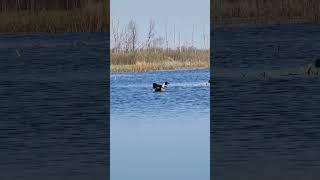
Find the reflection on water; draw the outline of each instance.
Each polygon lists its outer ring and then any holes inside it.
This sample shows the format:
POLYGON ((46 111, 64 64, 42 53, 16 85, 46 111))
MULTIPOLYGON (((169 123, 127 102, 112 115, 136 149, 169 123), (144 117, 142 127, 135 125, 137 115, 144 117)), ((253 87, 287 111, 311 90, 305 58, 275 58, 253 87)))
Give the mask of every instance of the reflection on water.
POLYGON ((212 142, 213 178, 222 180, 251 179, 268 180, 272 179, 311 180, 320 179, 320 158, 319 154, 320 148, 320 120, 320 113, 318 103, 320 99, 320 77, 307 77, 303 75, 293 76, 284 76, 280 75, 299 69, 302 65, 312 62, 314 57, 319 56, 320 40, 320 26, 304 25, 286 25, 282 26, 221 28, 215 29, 214 44, 216 50, 215 57, 215 83, 212 89, 214 98, 212 105, 212 142), (262 71, 268 73, 268 79, 261 76, 262 71), (241 76, 243 72, 249 73, 246 77, 241 76))
POLYGON ((12 33, 14 34, 0 34, 0 118, 0 179, 7 180, 14 180, 18 179, 31 180, 41 179, 52 180, 68 179, 72 180, 103 179, 107 177, 107 134, 106 95, 107 94, 105 80, 106 49, 108 45, 107 35, 102 33, 48 34, 44 33, 34 34, 12 33), (88 42, 88 45, 74 45, 78 40, 88 42))
POLYGON ((111 74, 111 177, 112 180, 130 179, 149 180, 170 180, 183 179, 187 180, 202 179, 209 179, 209 86, 207 82, 209 78, 209 70, 178 70, 176 71, 163 71, 139 73, 119 73, 111 74), (161 83, 168 80, 169 84, 165 92, 157 93, 153 92, 152 87, 153 82, 161 83))

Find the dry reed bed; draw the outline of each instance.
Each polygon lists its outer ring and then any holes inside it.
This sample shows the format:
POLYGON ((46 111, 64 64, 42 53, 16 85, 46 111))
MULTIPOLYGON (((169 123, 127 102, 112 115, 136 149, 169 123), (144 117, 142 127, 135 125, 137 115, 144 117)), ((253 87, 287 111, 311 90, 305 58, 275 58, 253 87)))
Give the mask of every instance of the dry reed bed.
POLYGON ((209 50, 190 50, 181 52, 177 50, 168 50, 170 51, 162 50, 157 51, 145 50, 140 51, 124 53, 124 52, 117 53, 111 52, 111 71, 114 72, 133 72, 131 71, 137 72, 155 70, 168 70, 190 68, 209 68, 210 64, 209 63, 209 50))
POLYGON ((320 0, 212 0, 211 3, 211 23, 217 24, 248 23, 320 23, 320 0))
POLYGON ((92 3, 82 8, 77 8, 69 10, 59 10, 53 9, 36 11, 32 12, 28 10, 14 11, 4 11, 0 13, 0 32, 90 32, 109 31, 105 24, 109 23, 107 18, 102 17, 102 11, 101 4, 97 3, 93 4, 92 3))
POLYGON ((6 11, 19 11, 24 10, 37 11, 43 9, 49 10, 50 9, 59 9, 59 10, 63 9, 68 10, 76 8, 82 8, 90 4, 101 2, 104 0, 0 0, 0 10, 1 12, 6 11))

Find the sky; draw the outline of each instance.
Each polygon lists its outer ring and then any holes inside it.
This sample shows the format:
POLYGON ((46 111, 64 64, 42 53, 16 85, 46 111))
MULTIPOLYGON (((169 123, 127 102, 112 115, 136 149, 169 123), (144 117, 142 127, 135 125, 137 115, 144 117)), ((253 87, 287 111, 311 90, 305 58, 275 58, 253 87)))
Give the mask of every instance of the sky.
POLYGON ((110 0, 111 9, 111 23, 114 22, 119 21, 120 27, 124 27, 130 20, 134 20, 137 25, 138 35, 138 39, 140 42, 146 39, 148 26, 151 19, 155 21, 155 27, 157 35, 161 35, 164 39, 166 28, 167 30, 169 47, 177 47, 179 43, 179 32, 181 45, 194 46, 198 48, 209 48, 210 30, 210 0, 110 0), (192 33, 193 37, 193 44, 192 41, 192 33))

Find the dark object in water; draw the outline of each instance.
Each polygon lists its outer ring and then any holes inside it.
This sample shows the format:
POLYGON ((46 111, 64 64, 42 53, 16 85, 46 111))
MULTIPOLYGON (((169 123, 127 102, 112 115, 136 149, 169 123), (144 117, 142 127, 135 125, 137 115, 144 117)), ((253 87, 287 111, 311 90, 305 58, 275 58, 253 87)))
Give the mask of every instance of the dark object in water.
POLYGON ((314 63, 314 65, 316 68, 320 68, 320 58, 317 58, 314 63))
POLYGON ((316 60, 313 61, 315 62, 307 64, 304 68, 304 71, 305 75, 309 75, 307 76, 314 75, 318 75, 319 73, 320 63, 320 59, 316 59, 316 60))
POLYGON ((155 92, 160 92, 164 91, 166 87, 169 83, 166 81, 165 83, 161 84, 153 83, 153 88, 155 92))

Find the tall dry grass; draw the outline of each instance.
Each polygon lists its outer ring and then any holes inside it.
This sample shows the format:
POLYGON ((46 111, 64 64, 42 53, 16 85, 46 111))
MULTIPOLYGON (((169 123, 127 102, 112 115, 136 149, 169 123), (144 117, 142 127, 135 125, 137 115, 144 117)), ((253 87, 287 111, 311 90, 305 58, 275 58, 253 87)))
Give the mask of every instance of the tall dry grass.
MULTIPOLYGON (((18 9, 17 4, 13 5, 12 4, 2 5, 2 9, 0 12, 0 32, 94 32, 109 31, 109 11, 103 9, 108 7, 106 5, 110 0, 79 0, 78 4, 70 5, 72 4, 56 4, 49 7, 50 3, 42 6, 43 7, 28 5, 28 4, 23 6, 20 4, 18 9)), ((34 2, 34 0, 23 0, 25 1, 34 2)), ((70 0, 65 2, 74 2, 70 0)), ((2 0, 2 3, 7 1, 2 0)), ((60 0, 55 2, 60 2, 60 0)))
POLYGON ((217 24, 245 22, 246 23, 274 23, 299 22, 320 23, 320 0, 211 0, 211 23, 217 24))
POLYGON ((181 51, 177 50, 154 49, 152 50, 141 50, 133 52, 121 52, 117 53, 111 52, 111 71, 114 72, 146 71, 153 70, 167 70, 187 68, 209 68, 209 50, 189 50, 191 49, 181 51))
POLYGON ((65 9, 63 10, 68 10, 76 8, 81 8, 85 7, 89 4, 101 2, 101 0, 0 0, 0 10, 1 12, 6 11, 16 11, 27 10, 31 11, 48 10, 56 9, 60 10, 65 9))

